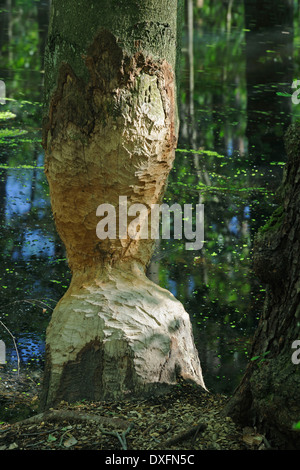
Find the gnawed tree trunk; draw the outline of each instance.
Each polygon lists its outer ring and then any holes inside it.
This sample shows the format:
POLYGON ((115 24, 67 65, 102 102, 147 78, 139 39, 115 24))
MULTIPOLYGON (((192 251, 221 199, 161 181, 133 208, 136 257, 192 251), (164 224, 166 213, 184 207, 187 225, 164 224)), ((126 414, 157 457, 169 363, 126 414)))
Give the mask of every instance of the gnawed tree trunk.
POLYGON ((95 233, 100 219, 96 216, 97 206, 110 203, 119 212, 119 196, 126 196, 128 205, 141 203, 149 209, 152 204, 160 204, 173 161, 178 131, 175 78, 178 34, 177 22, 181 12, 177 0, 69 1, 53 0, 45 65, 46 75, 45 88, 48 106, 44 126, 45 169, 49 184, 52 207, 57 229, 66 247, 72 278, 69 289, 54 310, 46 338, 46 361, 42 405, 46 408, 61 400, 73 401, 84 398, 94 400, 136 396, 159 391, 175 383, 179 375, 204 387, 198 355, 194 345, 190 319, 183 307, 172 295, 149 280, 144 273, 151 257, 155 240, 148 238, 133 239, 128 236, 99 239, 95 233))
POLYGON ((243 425, 256 425, 259 430, 266 433, 272 443, 279 448, 300 448, 300 432, 293 430, 293 425, 300 420, 300 343, 294 343, 300 340, 299 328, 300 320, 300 209, 300 125, 291 125, 286 136, 286 145, 288 156, 282 185, 280 189, 281 205, 274 213, 269 222, 261 229, 256 238, 254 246, 254 268, 257 275, 267 286, 264 309, 253 342, 250 361, 243 378, 228 406, 227 413, 243 425))

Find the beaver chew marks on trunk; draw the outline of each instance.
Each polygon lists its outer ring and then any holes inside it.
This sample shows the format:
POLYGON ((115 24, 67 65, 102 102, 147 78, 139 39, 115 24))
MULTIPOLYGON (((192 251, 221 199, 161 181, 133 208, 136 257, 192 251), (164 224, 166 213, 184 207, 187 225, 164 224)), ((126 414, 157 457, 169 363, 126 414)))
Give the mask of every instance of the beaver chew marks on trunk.
POLYGON ((175 125, 175 98, 173 69, 166 61, 156 62, 139 52, 130 57, 124 53, 111 33, 105 31, 98 35, 83 59, 89 72, 90 79, 87 84, 77 78, 69 65, 61 65, 57 88, 50 102, 48 118, 44 126, 43 143, 46 155, 45 170, 49 183, 52 208, 57 229, 66 247, 72 278, 70 287, 55 309, 47 331, 45 372, 43 406, 47 407, 60 400, 99 399, 144 394, 175 383, 178 376, 191 380, 205 388, 197 352, 194 345, 190 320, 182 305, 168 292, 150 281, 144 273, 153 252, 153 239, 114 238, 102 240, 97 237, 96 228, 99 219, 96 215, 97 207, 105 202, 118 208, 119 196, 126 196, 128 204, 141 203, 150 209, 151 205, 161 203, 170 169, 173 163, 177 136, 175 125))

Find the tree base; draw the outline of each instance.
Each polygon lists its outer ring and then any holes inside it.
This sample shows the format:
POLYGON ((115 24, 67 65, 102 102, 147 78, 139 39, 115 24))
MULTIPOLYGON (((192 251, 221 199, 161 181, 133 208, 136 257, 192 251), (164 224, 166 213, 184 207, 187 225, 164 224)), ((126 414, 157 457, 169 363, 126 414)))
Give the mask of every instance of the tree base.
POLYGON ((300 448, 300 432, 293 429, 293 425, 299 420, 300 378, 297 367, 291 363, 289 356, 283 354, 269 361, 265 361, 258 367, 250 364, 242 381, 232 398, 225 409, 225 414, 233 419, 237 423, 242 426, 256 426, 259 431, 265 434, 273 447, 283 450, 295 450, 300 448))
POLYGON ((198 354, 194 344, 190 318, 180 302, 169 292, 161 288, 148 279, 141 271, 131 273, 114 268, 109 269, 101 274, 90 268, 83 274, 74 274, 70 287, 55 309, 47 331, 46 356, 46 367, 43 387, 42 408, 47 408, 63 400, 70 402, 85 399, 93 401, 144 396, 165 391, 170 386, 176 384, 179 377, 197 384, 205 389, 198 354))

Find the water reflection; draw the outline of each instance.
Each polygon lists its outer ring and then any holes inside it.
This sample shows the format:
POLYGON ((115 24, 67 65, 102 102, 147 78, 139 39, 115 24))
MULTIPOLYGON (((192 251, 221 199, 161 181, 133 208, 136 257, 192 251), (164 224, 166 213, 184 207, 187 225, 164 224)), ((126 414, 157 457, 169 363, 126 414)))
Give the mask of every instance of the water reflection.
MULTIPOLYGON (((246 33, 250 26, 245 25, 242 7, 238 4, 229 35, 227 22, 223 28, 222 12, 214 17, 215 27, 204 18, 205 3, 201 12, 189 21, 182 59, 181 123, 179 147, 165 198, 165 203, 194 204, 201 202, 205 204, 205 244, 201 251, 186 251, 184 240, 160 240, 148 270, 149 277, 172 292, 184 305, 192 320, 195 337, 207 385, 211 390, 230 393, 239 381, 248 359, 247 350, 264 298, 264 289, 253 275, 251 267, 251 253, 253 236, 276 206, 275 192, 280 182, 285 159, 282 138, 286 126, 297 116, 298 110, 292 106, 290 96, 282 96, 289 88, 292 67, 298 71, 298 62, 289 59, 289 66, 284 62, 287 52, 289 57, 295 56, 293 33, 284 35, 273 30, 266 31, 261 42, 261 32, 254 30, 250 40, 246 33), (284 48, 276 49, 283 38, 285 42, 284 48)), ((2 261, 0 271, 0 289, 1 295, 0 318, 17 338, 24 367, 36 363, 37 358, 43 356, 43 339, 52 309, 65 291, 70 281, 70 274, 66 264, 64 248, 57 236, 52 218, 47 184, 42 170, 43 160, 40 144, 40 108, 42 77, 39 70, 34 72, 19 68, 15 70, 4 53, 7 66, 0 79, 8 79, 7 96, 15 101, 8 101, 0 110, 13 112, 17 118, 0 122, 0 129, 19 128, 28 130, 27 142, 23 135, 12 139, 0 138, 0 163, 9 166, 0 168, 2 261), (25 299, 34 299, 26 304, 25 299)), ((0 329, 0 337, 8 344, 8 363, 15 367, 15 352, 8 334, 0 329)), ((37 56, 30 66, 34 69, 39 60, 38 51, 42 41, 37 34, 32 48, 37 56)), ((18 58, 21 52, 14 46, 13 55, 18 58)))
POLYGON ((12 367, 17 368, 20 360, 21 365, 26 366, 30 365, 34 367, 43 365, 43 360, 45 352, 45 342, 43 337, 31 332, 26 334, 21 333, 18 337, 15 338, 16 348, 11 346, 7 351, 7 356, 10 363, 12 367))

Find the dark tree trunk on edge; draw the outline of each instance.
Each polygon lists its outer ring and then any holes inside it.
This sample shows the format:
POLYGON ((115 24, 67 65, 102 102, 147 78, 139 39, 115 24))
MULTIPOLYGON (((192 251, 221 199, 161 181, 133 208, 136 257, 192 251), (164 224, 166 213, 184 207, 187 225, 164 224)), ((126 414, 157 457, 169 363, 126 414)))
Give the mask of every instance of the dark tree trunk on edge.
POLYGON ((300 432, 293 429, 293 425, 300 420, 300 366, 298 359, 300 355, 293 347, 293 343, 300 339, 299 329, 300 319, 300 152, 300 125, 291 125, 286 133, 286 146, 288 158, 280 191, 281 205, 274 213, 270 220, 258 233, 254 245, 254 269, 258 277, 267 285, 264 309, 257 329, 254 336, 249 365, 242 380, 228 406, 227 413, 236 421, 244 425, 256 425, 258 429, 266 433, 272 443, 280 448, 300 449, 300 432), (296 360, 292 360, 293 353, 296 360))

